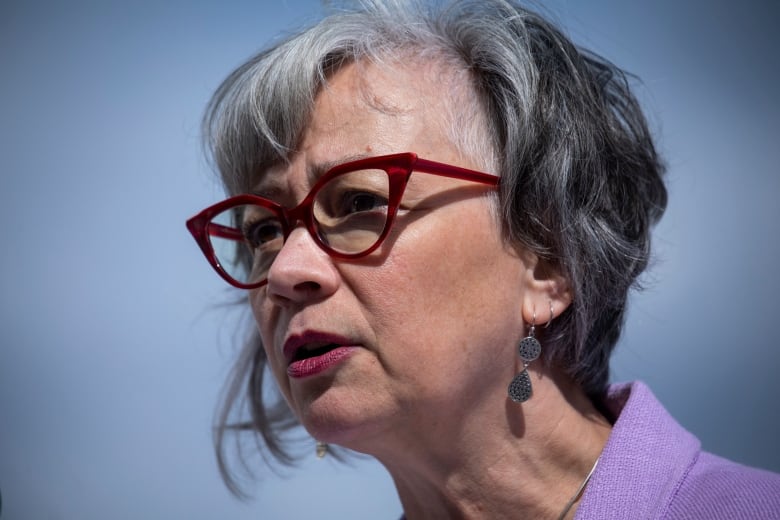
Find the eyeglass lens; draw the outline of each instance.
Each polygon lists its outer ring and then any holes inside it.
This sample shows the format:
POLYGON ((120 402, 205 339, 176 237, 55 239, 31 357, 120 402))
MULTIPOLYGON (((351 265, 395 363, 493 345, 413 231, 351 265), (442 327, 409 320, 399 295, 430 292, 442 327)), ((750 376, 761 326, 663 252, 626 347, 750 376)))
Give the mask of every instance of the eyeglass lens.
MULTIPOLYGON (((368 250, 379 240, 387 224, 389 193, 389 175, 382 169, 369 169, 342 173, 318 187, 312 197, 312 203, 307 213, 312 217, 316 240, 325 250, 343 254, 358 254, 368 250)), ((214 252, 220 264, 227 274, 239 282, 247 284, 258 283, 266 279, 271 265, 280 251, 289 232, 283 216, 275 210, 259 205, 245 204, 232 207, 216 215, 209 224, 208 235, 214 252)))

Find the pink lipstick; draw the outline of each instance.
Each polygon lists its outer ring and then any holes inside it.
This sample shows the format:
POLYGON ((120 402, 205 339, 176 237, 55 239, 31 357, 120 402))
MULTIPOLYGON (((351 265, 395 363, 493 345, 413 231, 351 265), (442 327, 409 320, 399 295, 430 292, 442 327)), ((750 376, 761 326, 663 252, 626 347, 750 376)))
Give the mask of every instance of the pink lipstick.
POLYGON ((315 375, 328 369, 340 363, 361 347, 350 339, 318 331, 308 331, 298 335, 292 335, 284 342, 283 351, 284 356, 288 363, 287 374, 294 378, 301 378, 315 375))
POLYGON ((324 371, 338 364, 356 351, 360 347, 352 346, 337 346, 326 351, 321 354, 292 361, 288 366, 287 373, 290 377, 297 378, 301 378, 314 375, 324 371))

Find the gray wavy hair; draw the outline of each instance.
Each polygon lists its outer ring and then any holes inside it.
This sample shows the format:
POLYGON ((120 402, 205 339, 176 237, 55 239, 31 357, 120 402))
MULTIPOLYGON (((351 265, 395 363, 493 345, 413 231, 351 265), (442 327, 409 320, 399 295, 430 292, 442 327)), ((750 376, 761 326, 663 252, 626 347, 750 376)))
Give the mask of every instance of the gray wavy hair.
MULTIPOLYGON (((333 12, 314 26, 269 47, 239 67, 221 84, 210 102, 204 120, 204 141, 230 195, 248 191, 264 168, 289 160, 311 115, 314 98, 329 77, 347 63, 369 62, 388 67, 407 56, 428 57, 464 80, 472 105, 463 109, 481 114, 479 128, 459 128, 476 139, 463 138, 472 153, 483 153, 486 169, 503 177, 499 197, 503 230, 507 239, 533 252, 568 279, 574 302, 544 333, 544 361, 564 371, 595 400, 607 388, 609 359, 623 326, 628 294, 649 262, 651 229, 664 212, 668 196, 662 178, 664 170, 639 104, 630 90, 627 74, 598 56, 577 47, 554 26, 539 15, 509 0, 463 0, 446 5, 373 0, 333 12)), ((238 357, 218 417, 215 439, 219 464, 225 481, 236 494, 242 493, 229 467, 225 446, 228 431, 249 432, 266 460, 292 464, 295 458, 284 440, 297 421, 279 395, 269 399, 265 381, 266 359, 259 337, 255 332, 238 357)))

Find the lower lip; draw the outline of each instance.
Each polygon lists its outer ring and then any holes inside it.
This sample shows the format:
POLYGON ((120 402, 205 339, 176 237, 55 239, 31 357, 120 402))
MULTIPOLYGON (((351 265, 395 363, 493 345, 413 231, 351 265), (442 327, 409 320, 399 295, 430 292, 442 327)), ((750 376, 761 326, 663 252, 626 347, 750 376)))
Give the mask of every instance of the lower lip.
POLYGON ((340 346, 321 355, 292 362, 287 369, 288 376, 295 378, 302 378, 312 376, 320 373, 342 362, 359 348, 354 346, 340 346))

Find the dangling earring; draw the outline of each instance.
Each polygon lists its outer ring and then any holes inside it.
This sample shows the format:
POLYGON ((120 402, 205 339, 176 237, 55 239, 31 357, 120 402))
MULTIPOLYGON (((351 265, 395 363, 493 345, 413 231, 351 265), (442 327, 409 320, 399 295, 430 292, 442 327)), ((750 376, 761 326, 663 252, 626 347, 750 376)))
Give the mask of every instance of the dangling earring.
MULTIPOLYGON (((538 358, 541 352, 541 346, 539 342, 535 337, 535 324, 536 314, 534 310, 532 321, 528 335, 521 340, 518 347, 518 353, 523 362, 523 369, 513 379, 509 385, 508 390, 509 397, 515 402, 522 403, 531 398, 533 392, 531 380, 527 369, 530 363, 538 358)), ((554 314, 552 301, 550 301, 550 318, 545 328, 549 326, 552 320, 554 314)))
POLYGON ((316 444, 316 454, 317 458, 321 459, 325 457, 328 452, 328 448, 329 448, 328 444, 321 441, 317 441, 316 444))

